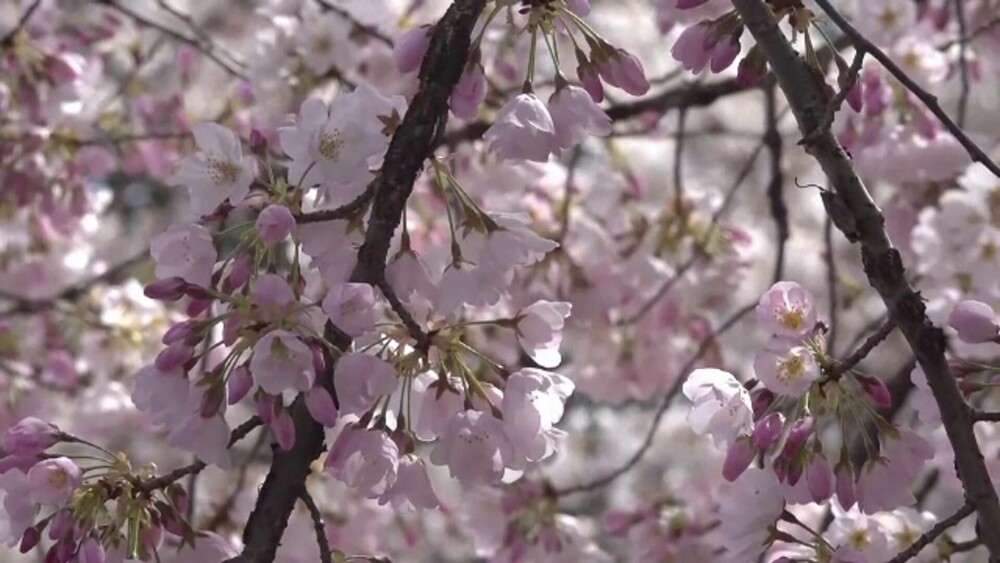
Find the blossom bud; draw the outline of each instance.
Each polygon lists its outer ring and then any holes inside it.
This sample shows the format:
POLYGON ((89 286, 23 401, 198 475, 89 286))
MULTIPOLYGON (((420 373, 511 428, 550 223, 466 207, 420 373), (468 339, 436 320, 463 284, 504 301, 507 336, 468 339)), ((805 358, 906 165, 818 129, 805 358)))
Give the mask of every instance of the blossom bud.
POLYGON ((169 345, 158 354, 153 363, 160 372, 168 372, 182 366, 193 358, 196 350, 191 346, 182 341, 178 341, 169 345))
POLYGON ((271 425, 275 418, 276 410, 276 398, 266 393, 261 392, 256 395, 256 407, 259 418, 260 417, 264 424, 271 425))
POLYGON ((253 266, 250 256, 246 254, 242 254, 233 260, 227 280, 230 287, 234 289, 242 287, 250 278, 252 272, 253 266))
POLYGON ((50 540, 58 540, 63 537, 72 532, 73 528, 72 511, 68 510, 61 510, 55 513, 50 521, 48 536, 50 540))
POLYGON ((249 137, 249 150, 255 155, 262 158, 266 158, 268 150, 268 141, 265 135, 258 128, 252 128, 249 137))
POLYGON ((727 452, 723 467, 723 477, 730 482, 734 481, 748 468, 756 453, 749 439, 739 439, 732 443, 727 452))
POLYGON ((809 490, 814 502, 819 503, 823 502, 829 498, 833 493, 834 483, 834 474, 829 462, 821 453, 813 457, 806 470, 806 477, 809 490))
POLYGON ((328 428, 335 426, 338 416, 338 412, 332 397, 326 389, 320 386, 314 386, 305 394, 305 404, 310 415, 315 421, 328 428))
POLYGON ((460 119, 473 120, 478 114, 479 108, 485 99, 486 95, 486 80, 481 64, 474 64, 466 67, 458 82, 453 90, 449 100, 449 106, 453 114, 460 119))
POLYGON ((225 388, 221 385, 213 384, 207 388, 202 397, 200 404, 199 413, 202 418, 210 418, 224 410, 225 398, 225 388))
POLYGON ((581 61, 577 68, 577 76, 583 88, 595 103, 601 103, 604 99, 604 92, 602 84, 596 70, 593 65, 589 63, 582 52, 578 52, 578 58, 582 56, 581 61))
POLYGON ((104 548, 100 541, 95 537, 91 536, 81 544, 78 557, 81 563, 105 563, 106 559, 106 553, 104 548))
POLYGON ((854 473, 849 463, 843 461, 837 464, 835 478, 836 482, 835 485, 837 498, 840 505, 845 511, 849 510, 857 501, 857 491, 854 473))
POLYGON ((189 320, 173 324, 164 334, 161 341, 164 345, 170 345, 176 342, 182 342, 192 346, 200 340, 200 324, 194 321, 189 320))
POLYGON ((41 540, 41 531, 35 526, 31 526, 25 530, 21 538, 19 549, 22 554, 27 553, 33 549, 41 540))
POLYGON ((775 398, 775 394, 766 388, 761 388, 761 389, 752 394, 752 407, 755 417, 760 417, 769 409, 775 398))
POLYGON ((199 316, 210 308, 213 302, 211 299, 206 299, 192 298, 189 302, 184 312, 190 317, 195 317, 199 316))
POLYGON ((185 280, 179 277, 170 277, 148 284, 144 289, 144 295, 151 299, 162 301, 176 301, 185 295, 185 290, 188 284, 185 280))
POLYGON ((756 44, 741 61, 738 65, 736 81, 740 86, 747 87, 755 85, 761 81, 767 73, 767 64, 762 52, 756 44))
POLYGON ((429 46, 434 27, 428 25, 424 25, 419 27, 408 30, 396 41, 393 51, 393 57, 397 68, 401 73, 406 74, 419 70, 424 57, 429 46))
POLYGON ((782 413, 775 412, 769 414, 764 417, 756 424, 753 434, 753 440, 756 447, 761 450, 765 450, 775 443, 779 438, 783 430, 785 418, 782 413))
POLYGON ((892 399, 891 394, 883 381, 877 377, 865 376, 858 376, 857 378, 865 392, 871 399, 874 405, 880 409, 886 409, 892 406, 892 399))
POLYGON ((274 433, 280 447, 283 451, 290 451, 294 446, 296 438, 296 432, 295 425, 287 409, 282 408, 273 419, 269 425, 274 433))
POLYGON ((234 405, 240 402, 247 394, 251 389, 253 385, 253 380, 248 368, 244 364, 231 371, 227 380, 228 402, 229 405, 234 405))
POLYGON ((9 455, 21 457, 27 457, 36 455, 58 442, 60 433, 58 427, 50 423, 34 417, 26 417, 7 430, 4 437, 4 451, 9 455))
POLYGON ((805 444, 808 439, 812 434, 814 427, 814 419, 808 416, 796 421, 793 425, 781 454, 781 455, 791 459, 795 457, 805 444))
POLYGON ((256 225, 260 233, 261 239, 266 245, 273 245, 282 241, 292 232, 296 225, 295 218, 286 206, 274 204, 261 211, 256 221, 256 225))
POLYGON ((997 341, 1000 333, 995 312, 988 304, 972 300, 966 300, 957 305, 949 316, 947 324, 958 332, 958 337, 963 341, 969 343, 981 343, 997 341))

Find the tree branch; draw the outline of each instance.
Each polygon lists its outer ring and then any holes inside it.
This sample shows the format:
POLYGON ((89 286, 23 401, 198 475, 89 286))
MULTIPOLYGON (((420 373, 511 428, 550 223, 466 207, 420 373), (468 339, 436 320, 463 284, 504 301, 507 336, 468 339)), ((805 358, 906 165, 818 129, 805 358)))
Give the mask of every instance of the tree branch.
POLYGON ((307 490, 303 489, 299 498, 307 508, 313 522, 320 553, 320 559, 321 563, 333 563, 333 557, 326 532, 325 523, 322 515, 314 500, 307 490))
MULTIPOLYGON (((864 269, 871 285, 876 289, 888 310, 890 319, 901 329, 924 372, 941 412, 942 421, 955 453, 956 467, 968 498, 976 509, 983 530, 1000 530, 1000 506, 972 427, 972 417, 945 359, 945 338, 943 332, 929 321, 922 298, 909 284, 899 253, 892 245, 884 228, 884 218, 854 169, 848 156, 829 131, 821 131, 805 145, 805 150, 818 161, 835 190, 834 196, 856 228, 852 234, 861 245, 864 269)), ((822 74, 808 65, 796 52, 780 29, 769 7, 761 0, 733 0, 733 4, 767 59, 796 116, 803 135, 814 133, 822 122, 829 100, 828 87, 822 74)), ((983 539, 993 558, 1000 558, 1000 534, 986 534, 983 539)), ((829 7, 827 0, 816 0, 819 5, 829 7)), ((843 230, 843 226, 834 218, 835 224, 843 230)))
POLYGON ((871 55, 883 65, 903 86, 917 97, 939 120, 966 150, 974 162, 979 162, 988 168, 993 174, 1000 177, 1000 167, 987 156, 985 152, 951 119, 938 103, 937 97, 923 89, 913 80, 886 54, 854 28, 832 5, 828 0, 815 0, 815 2, 826 14, 849 38, 857 50, 871 55))
POLYGON ((929 530, 922 535, 906 549, 895 556, 887 563, 903 563, 917 556, 924 548, 932 543, 943 533, 960 522, 975 511, 974 505, 970 502, 966 502, 958 511, 949 517, 939 522, 929 530))
MULTIPOLYGON (((384 278, 385 262, 391 240, 398 225, 417 176, 422 170, 425 159, 430 156, 447 122, 449 97, 459 79, 469 53, 472 32, 487 0, 455 0, 436 27, 420 70, 420 86, 389 145, 382 169, 375 180, 371 213, 364 242, 358 252, 358 262, 351 276, 352 281, 377 285, 384 278)), ((301 395, 292 406, 291 413, 296 429, 296 443, 290 452, 275 451, 269 472, 259 493, 256 505, 243 531, 244 551, 227 563, 264 563, 273 561, 290 513, 303 492, 311 463, 324 451, 324 428, 311 419, 301 395)), ((351 340, 329 322, 326 328, 327 337, 340 349, 347 349, 351 340)), ((332 390, 334 361, 328 356, 323 384, 332 390)))

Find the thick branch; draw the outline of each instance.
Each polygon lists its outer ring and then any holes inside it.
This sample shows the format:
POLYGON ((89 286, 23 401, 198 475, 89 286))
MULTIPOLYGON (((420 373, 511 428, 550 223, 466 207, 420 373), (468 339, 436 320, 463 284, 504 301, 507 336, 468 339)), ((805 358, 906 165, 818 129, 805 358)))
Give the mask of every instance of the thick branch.
MULTIPOLYGON (((350 279, 376 285, 384 279, 385 262, 390 243, 416 179, 447 121, 449 96, 459 78, 468 56, 473 28, 487 0, 456 0, 438 23, 420 71, 420 87, 390 143, 382 169, 374 183, 371 214, 364 243, 359 251, 358 263, 350 279)), ((296 430, 296 441, 292 451, 284 452, 276 449, 268 475, 259 493, 256 505, 243 531, 244 551, 238 556, 230 559, 228 563, 263 563, 273 561, 290 513, 305 490, 305 481, 310 472, 310 465, 324 450, 324 428, 311 418, 300 395, 291 410, 296 430)), ((351 340, 329 323, 325 334, 339 349, 347 349, 351 340)), ((332 390, 334 361, 328 357, 323 383, 332 390)))
MULTIPOLYGON (((834 195, 844 217, 833 217, 835 225, 861 244, 864 268, 870 283, 878 292, 887 308, 889 316, 906 338, 924 372, 941 412, 942 421, 955 453, 956 467, 969 500, 975 507, 982 530, 1000 530, 1000 506, 972 427, 972 417, 945 359, 945 336, 928 318, 923 301, 910 285, 898 251, 893 247, 884 228, 884 218, 857 174, 848 156, 828 130, 812 135, 805 148, 821 165, 835 191, 834 195)), ((815 132, 821 124, 831 97, 823 75, 808 65, 796 52, 780 29, 769 7, 761 0, 733 0, 733 4, 765 55, 796 116, 803 136, 815 132)), ((991 533, 982 538, 992 557, 1000 560, 1000 535, 991 533)))

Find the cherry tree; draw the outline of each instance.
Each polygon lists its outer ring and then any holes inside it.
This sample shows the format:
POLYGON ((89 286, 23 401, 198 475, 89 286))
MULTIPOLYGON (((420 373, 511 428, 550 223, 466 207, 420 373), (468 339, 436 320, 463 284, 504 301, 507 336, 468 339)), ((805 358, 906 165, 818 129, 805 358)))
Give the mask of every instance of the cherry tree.
POLYGON ((1000 112, 1000 2, 987 0, 268 0, 251 2, 19 0, 0 7, 0 188, 0 512, 0 559, 49 562, 646 561, 799 562, 1000 561, 1000 379, 1000 112))

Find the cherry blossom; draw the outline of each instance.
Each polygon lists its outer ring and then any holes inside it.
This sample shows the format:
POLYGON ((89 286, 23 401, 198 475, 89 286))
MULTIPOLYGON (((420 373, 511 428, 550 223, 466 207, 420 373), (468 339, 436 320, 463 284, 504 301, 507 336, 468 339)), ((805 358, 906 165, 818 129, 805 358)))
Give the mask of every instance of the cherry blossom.
POLYGON ((189 283, 204 287, 209 287, 217 255, 210 232, 202 226, 195 224, 178 224, 170 227, 165 231, 152 239, 150 246, 150 252, 156 263, 156 275, 161 279, 180 278, 189 283))
POLYGON ((689 375, 683 386, 683 393, 687 398, 695 403, 688 416, 692 429, 697 434, 710 434, 717 447, 722 447, 742 435, 749 435, 754 430, 753 413, 749 393, 736 379, 732 374, 721 370, 708 368, 696 370, 689 375))
POLYGON ((235 205, 247 196, 254 174, 253 161, 244 157, 240 141, 234 132, 216 123, 204 122, 193 125, 192 129, 199 151, 196 155, 187 157, 180 161, 176 171, 170 180, 173 184, 185 186, 189 192, 191 209, 195 215, 204 215, 212 212, 221 204, 228 200, 235 205))
POLYGON ((558 149, 555 126, 548 110, 540 99, 532 93, 522 93, 508 101, 501 109, 494 124, 484 135, 484 140, 489 144, 490 150, 503 160, 526 160, 538 162, 546 162, 552 152, 558 149))
POLYGON ((279 394, 287 389, 306 391, 312 386, 316 374, 313 366, 312 353, 308 346, 292 333, 282 330, 274 330, 264 335, 254 344, 252 357, 249 368, 256 385, 266 392, 272 394, 279 394))

